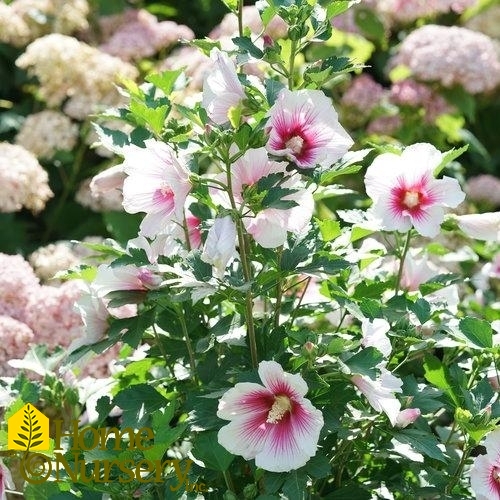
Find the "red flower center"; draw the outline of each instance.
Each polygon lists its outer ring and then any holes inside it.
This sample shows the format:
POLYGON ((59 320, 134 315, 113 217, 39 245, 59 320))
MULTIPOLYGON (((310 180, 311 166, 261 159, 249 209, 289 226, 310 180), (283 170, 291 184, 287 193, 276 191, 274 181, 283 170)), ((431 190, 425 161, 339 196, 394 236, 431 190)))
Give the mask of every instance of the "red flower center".
POLYGON ((269 423, 277 423, 282 420, 286 413, 291 411, 292 407, 291 401, 289 397, 283 394, 274 397, 274 402, 268 414, 266 422, 269 423))
POLYGON ((492 478, 495 483, 496 483, 498 489, 499 488, 500 490, 500 466, 494 466, 492 470, 492 478))
POLYGON ((171 210, 174 206, 174 193, 170 186, 165 185, 160 188, 155 190, 153 197, 154 202, 163 206, 171 210))

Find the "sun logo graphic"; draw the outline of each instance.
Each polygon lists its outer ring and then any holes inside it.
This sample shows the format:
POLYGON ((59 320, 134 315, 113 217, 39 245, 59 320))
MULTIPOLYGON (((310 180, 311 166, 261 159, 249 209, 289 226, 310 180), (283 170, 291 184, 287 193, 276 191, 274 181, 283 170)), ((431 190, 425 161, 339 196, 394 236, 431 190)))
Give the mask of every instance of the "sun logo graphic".
POLYGON ((49 419, 31 404, 27 404, 14 414, 8 420, 8 449, 13 450, 30 451, 45 450, 49 450, 49 419))

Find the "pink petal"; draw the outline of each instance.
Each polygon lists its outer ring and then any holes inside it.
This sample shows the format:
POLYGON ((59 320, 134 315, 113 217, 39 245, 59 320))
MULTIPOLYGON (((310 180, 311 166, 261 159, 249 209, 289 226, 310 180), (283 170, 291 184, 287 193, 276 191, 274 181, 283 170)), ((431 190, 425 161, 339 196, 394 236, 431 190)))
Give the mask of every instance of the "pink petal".
POLYGON ((300 397, 306 394, 308 389, 307 385, 303 379, 299 374, 292 374, 284 372, 280 364, 274 361, 262 361, 259 365, 258 372, 261 380, 265 387, 269 389, 274 395, 285 394, 289 397, 300 397))
POLYGON ((237 417, 249 415, 266 413, 265 421, 274 401, 274 395, 270 390, 255 383, 245 382, 243 383, 238 383, 232 388, 225 393, 219 402, 217 416, 222 419, 231 420, 237 417))
POLYGON ((221 428, 218 433, 218 442, 231 453, 242 456, 247 460, 255 458, 265 445, 265 438, 267 431, 267 426, 272 424, 266 424, 267 412, 265 413, 250 413, 242 417, 234 419, 228 424, 221 428))
POLYGON ((311 405, 309 400, 302 398, 298 401, 294 401, 291 413, 275 424, 267 424, 269 431, 266 435, 264 444, 255 457, 255 462, 257 466, 272 472, 285 472, 299 468, 306 464, 309 459, 315 455, 320 432, 324 424, 322 413, 311 405))

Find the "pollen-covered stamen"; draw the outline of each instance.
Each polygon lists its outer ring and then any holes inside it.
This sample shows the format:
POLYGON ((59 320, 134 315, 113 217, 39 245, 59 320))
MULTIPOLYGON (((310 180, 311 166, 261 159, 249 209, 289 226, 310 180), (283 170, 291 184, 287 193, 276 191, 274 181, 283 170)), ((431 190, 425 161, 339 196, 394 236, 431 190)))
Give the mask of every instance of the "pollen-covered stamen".
POLYGON ((494 466, 492 470, 492 478, 499 486, 500 484, 500 466, 494 466))
POLYGON ((406 191, 404 196, 403 203, 406 207, 410 208, 414 208, 420 204, 420 198, 421 196, 419 192, 415 191, 406 191))
POLYGON ((302 151, 304 144, 304 140, 301 136, 295 135, 286 141, 285 144, 286 148, 291 150, 294 154, 300 154, 302 151))
POLYGON ((292 407, 291 402, 289 397, 285 395, 277 395, 271 408, 268 415, 266 422, 269 423, 277 423, 282 420, 287 412, 291 411, 292 407))

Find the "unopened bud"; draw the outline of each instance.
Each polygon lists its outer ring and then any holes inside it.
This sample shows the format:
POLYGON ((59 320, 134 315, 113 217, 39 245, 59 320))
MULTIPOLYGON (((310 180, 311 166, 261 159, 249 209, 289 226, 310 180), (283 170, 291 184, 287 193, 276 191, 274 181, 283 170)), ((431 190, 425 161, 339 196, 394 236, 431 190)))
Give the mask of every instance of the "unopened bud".
POLYGON ((420 417, 421 413, 420 409, 416 408, 410 408, 400 411, 396 419, 396 427, 403 428, 407 427, 410 424, 416 421, 420 417))

